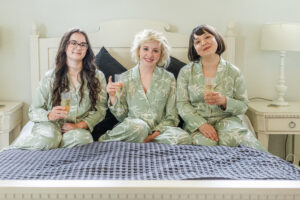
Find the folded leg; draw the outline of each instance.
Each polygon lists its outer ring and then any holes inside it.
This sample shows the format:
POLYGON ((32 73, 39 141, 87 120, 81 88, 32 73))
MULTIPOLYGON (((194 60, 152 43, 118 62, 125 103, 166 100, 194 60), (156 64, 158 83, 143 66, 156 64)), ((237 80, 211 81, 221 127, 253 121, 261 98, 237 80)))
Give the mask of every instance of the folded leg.
POLYGON ((60 147, 68 148, 72 147, 85 145, 93 142, 93 139, 91 134, 88 130, 82 129, 73 129, 75 130, 71 130, 63 134, 63 137, 61 142, 60 147))
POLYGON ((12 145, 7 148, 19 148, 31 150, 47 150, 51 149, 58 148, 59 145, 61 141, 62 136, 60 126, 54 122, 36 122, 34 124, 31 132, 25 133, 21 135, 14 141, 12 145))
POLYGON ((241 119, 237 117, 229 117, 221 120, 216 123, 215 126, 219 136, 219 143, 220 145, 231 146, 237 146, 241 144, 246 146, 265 151, 265 150, 258 140, 255 137, 250 130, 249 130, 245 127, 244 126, 241 119))
POLYGON ((197 145, 211 146, 215 146, 218 145, 218 141, 217 143, 216 141, 206 137, 201 133, 198 130, 196 131, 191 134, 192 140, 192 144, 197 145))
POLYGON ((156 137, 154 138, 153 142, 168 144, 174 145, 175 144, 192 144, 192 139, 188 133, 182 129, 177 127, 167 127, 166 130, 156 137))
POLYGON ((126 118, 125 120, 116 126, 111 130, 106 132, 105 134, 100 137, 98 141, 100 142, 107 141, 118 141, 137 142, 144 142, 145 139, 150 131, 150 128, 146 122, 140 119, 126 118))

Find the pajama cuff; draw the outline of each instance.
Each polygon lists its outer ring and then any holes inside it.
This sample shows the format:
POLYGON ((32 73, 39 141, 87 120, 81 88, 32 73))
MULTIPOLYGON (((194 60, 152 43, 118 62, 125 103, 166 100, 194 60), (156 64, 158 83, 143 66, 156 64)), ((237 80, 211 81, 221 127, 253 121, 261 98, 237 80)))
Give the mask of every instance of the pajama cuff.
POLYGON ((228 97, 226 97, 226 103, 227 101, 226 105, 226 109, 223 111, 231 113, 236 113, 236 106, 235 108, 236 104, 236 100, 232 98, 228 97))
POLYGON ((156 127, 155 127, 151 133, 148 135, 152 135, 155 131, 159 131, 161 133, 165 131, 166 127, 164 126, 158 126, 156 127))
POLYGON ((29 114, 30 121, 35 122, 47 122, 50 121, 48 122, 52 121, 48 119, 48 115, 51 111, 51 110, 49 111, 43 110, 42 113, 37 114, 39 115, 32 114, 34 113, 29 114))
POLYGON ((115 104, 110 105, 110 98, 109 96, 107 103, 109 109, 114 110, 115 110, 117 105, 120 104, 120 100, 117 96, 115 104))
POLYGON ((41 121, 50 121, 48 117, 48 114, 52 111, 50 110, 51 111, 46 111, 45 114, 45 118, 43 119, 42 117, 41 121))
POLYGON ((82 121, 83 121, 87 124, 88 128, 90 131, 91 133, 93 130, 94 126, 90 124, 87 120, 83 119, 82 121))
POLYGON ((203 124, 208 122, 204 119, 202 120, 200 120, 199 123, 196 124, 195 122, 196 125, 190 125, 186 126, 186 128, 184 129, 186 129, 191 133, 196 132, 194 131, 198 130, 198 128, 203 124))

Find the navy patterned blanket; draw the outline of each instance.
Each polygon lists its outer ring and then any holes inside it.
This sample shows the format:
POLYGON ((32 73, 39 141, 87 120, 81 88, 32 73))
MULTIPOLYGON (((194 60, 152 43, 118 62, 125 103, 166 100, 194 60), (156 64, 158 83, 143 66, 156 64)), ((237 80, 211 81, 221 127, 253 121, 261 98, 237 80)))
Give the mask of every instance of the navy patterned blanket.
POLYGON ((88 145, 74 148, 64 149, 57 149, 46 151, 32 151, 17 149, 7 150, 0 153, 0 180, 6 180, 27 179, 68 180, 72 179, 81 180, 181 180, 204 179, 230 179, 234 180, 257 179, 271 179, 300 180, 300 171, 293 165, 271 154, 243 146, 235 147, 215 146, 215 147, 184 145, 169 145, 152 143, 105 142, 101 143, 95 142, 88 145))

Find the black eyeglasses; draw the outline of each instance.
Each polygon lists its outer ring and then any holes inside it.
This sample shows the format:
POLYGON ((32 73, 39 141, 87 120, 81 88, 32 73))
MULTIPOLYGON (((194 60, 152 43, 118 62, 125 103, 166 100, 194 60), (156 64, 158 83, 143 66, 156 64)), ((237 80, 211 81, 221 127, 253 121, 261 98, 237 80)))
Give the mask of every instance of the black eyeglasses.
POLYGON ((85 42, 79 43, 75 40, 71 40, 67 42, 69 43, 68 44, 72 45, 73 47, 77 48, 78 45, 80 48, 86 49, 88 46, 89 45, 85 42))

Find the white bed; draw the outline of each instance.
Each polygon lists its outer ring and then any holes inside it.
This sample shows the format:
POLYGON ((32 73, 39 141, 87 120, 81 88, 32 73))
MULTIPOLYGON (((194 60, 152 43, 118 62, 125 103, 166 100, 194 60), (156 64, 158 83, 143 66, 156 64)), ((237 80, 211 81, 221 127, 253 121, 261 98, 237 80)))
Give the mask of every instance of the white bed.
MULTIPOLYGON (((184 181, 104 181, 100 180, 96 181, 83 180, 73 181, 68 180, 64 181, 44 181, 40 180, 20 181, 10 180, 6 181, 0 180, 0 199, 133 199, 223 199, 291 199, 295 200, 300 199, 300 181, 258 181, 248 180, 244 181, 224 180, 206 180, 184 181)), ((98 32, 88 34, 95 53, 96 55, 102 46, 105 46, 111 54, 115 58, 127 68, 133 66, 130 56, 129 51, 134 35, 138 32, 146 28, 150 28, 164 32, 172 47, 172 56, 184 62, 188 62, 187 57, 187 49, 189 36, 170 32, 171 28, 168 24, 159 22, 140 20, 119 20, 101 24, 98 32)), ((40 79, 48 69, 54 66, 54 60, 60 37, 54 38, 40 38, 38 33, 39 29, 34 25, 30 41, 31 49, 31 83, 33 96, 36 87, 40 79)), ((226 53, 223 57, 235 64, 235 38, 232 30, 228 30, 225 39, 227 47, 226 53)))

